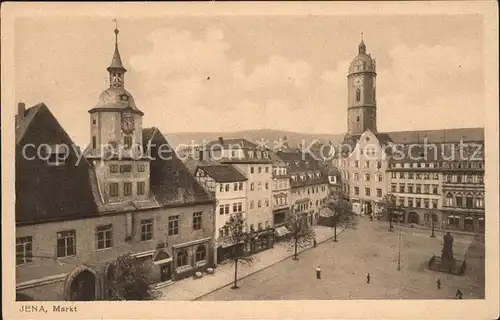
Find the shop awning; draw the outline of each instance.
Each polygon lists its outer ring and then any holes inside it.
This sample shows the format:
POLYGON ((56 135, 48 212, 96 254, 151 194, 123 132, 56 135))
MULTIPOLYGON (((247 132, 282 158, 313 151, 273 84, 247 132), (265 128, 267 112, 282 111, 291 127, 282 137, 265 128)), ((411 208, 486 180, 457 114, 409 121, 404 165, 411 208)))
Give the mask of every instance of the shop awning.
POLYGON ((285 227, 287 226, 281 226, 277 228, 276 227, 275 232, 276 236, 281 237, 279 236, 283 236, 291 232, 285 227))
POLYGON ((473 217, 465 217, 466 220, 473 220, 473 217))
POLYGON ((449 215, 448 218, 461 218, 459 216, 453 215, 449 215))

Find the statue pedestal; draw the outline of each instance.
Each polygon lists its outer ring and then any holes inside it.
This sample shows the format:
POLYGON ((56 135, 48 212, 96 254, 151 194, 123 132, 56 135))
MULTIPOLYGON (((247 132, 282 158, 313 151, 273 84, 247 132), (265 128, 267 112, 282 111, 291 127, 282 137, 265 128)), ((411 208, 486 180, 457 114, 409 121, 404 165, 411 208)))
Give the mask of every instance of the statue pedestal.
POLYGON ((439 256, 433 255, 429 260, 428 265, 428 269, 434 271, 438 272, 442 272, 457 275, 464 275, 466 266, 465 260, 460 260, 454 259, 450 261, 444 260, 439 256))

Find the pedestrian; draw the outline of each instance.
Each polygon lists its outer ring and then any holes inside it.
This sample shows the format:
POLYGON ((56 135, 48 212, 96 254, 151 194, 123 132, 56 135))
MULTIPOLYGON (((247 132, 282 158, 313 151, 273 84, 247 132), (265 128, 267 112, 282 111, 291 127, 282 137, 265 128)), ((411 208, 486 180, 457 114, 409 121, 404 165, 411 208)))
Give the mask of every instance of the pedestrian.
POLYGON ((313 247, 316 247, 317 245, 317 243, 316 238, 313 238, 313 247))
POLYGON ((437 289, 441 289, 441 282, 439 278, 436 280, 437 289))
POLYGON ((463 294, 461 290, 459 289, 457 289, 456 293, 456 297, 454 298, 459 299, 463 299, 463 294))
POLYGON ((317 279, 321 279, 321 269, 319 265, 316 269, 316 277, 317 279))
POLYGON ((367 273, 366 280, 367 278, 367 284, 371 283, 370 282, 370 273, 367 273))
POLYGON ((373 215, 370 215, 370 221, 373 221, 373 215))

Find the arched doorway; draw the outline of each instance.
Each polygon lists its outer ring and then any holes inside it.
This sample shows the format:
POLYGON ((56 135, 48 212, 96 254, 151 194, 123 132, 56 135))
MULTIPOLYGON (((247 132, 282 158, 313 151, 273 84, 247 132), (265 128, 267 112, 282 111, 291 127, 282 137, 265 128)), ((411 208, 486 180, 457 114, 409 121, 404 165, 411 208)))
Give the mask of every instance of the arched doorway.
POLYGON ((80 266, 72 271, 68 276, 66 280, 65 287, 65 294, 66 300, 71 301, 92 301, 100 299, 100 291, 99 280, 96 271, 86 266, 80 266))
POLYGON ((410 212, 408 215, 408 223, 413 224, 419 224, 420 217, 419 216, 416 212, 410 212))

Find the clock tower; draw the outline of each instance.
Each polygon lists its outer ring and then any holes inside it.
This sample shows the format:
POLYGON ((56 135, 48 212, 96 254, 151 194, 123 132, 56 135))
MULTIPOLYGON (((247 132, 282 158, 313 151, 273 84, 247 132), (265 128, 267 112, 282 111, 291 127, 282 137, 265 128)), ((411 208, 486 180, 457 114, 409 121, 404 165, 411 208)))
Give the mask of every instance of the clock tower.
POLYGON ((104 205, 145 201, 149 198, 150 177, 149 173, 150 160, 143 148, 142 125, 143 112, 138 109, 132 95, 124 88, 124 77, 127 70, 123 66, 118 47, 118 39, 119 29, 114 29, 115 37, 115 47, 111 63, 107 69, 109 76, 109 87, 102 92, 95 107, 89 110, 90 122, 91 143, 87 150, 87 157, 91 162, 95 170, 104 205))
POLYGON ((366 53, 366 47, 363 38, 358 46, 358 54, 350 64, 347 78, 348 86, 348 135, 360 135, 367 130, 377 133, 376 118, 376 67, 375 60, 371 58, 371 55, 366 53))

